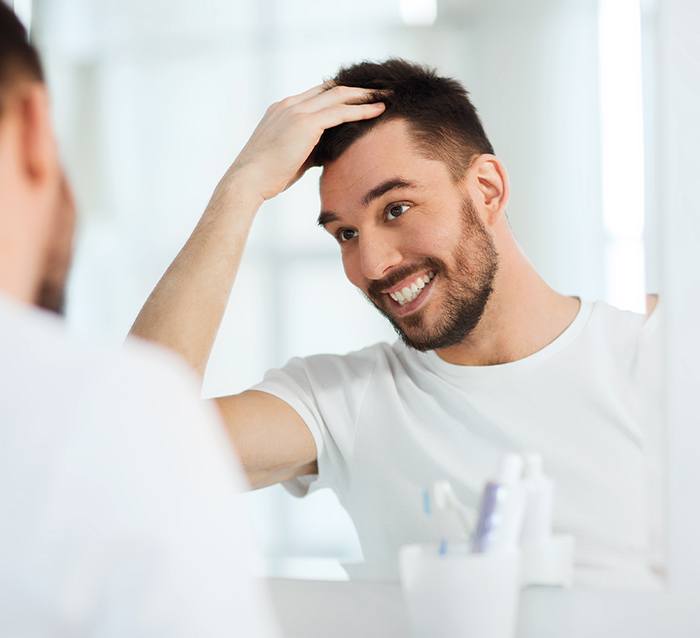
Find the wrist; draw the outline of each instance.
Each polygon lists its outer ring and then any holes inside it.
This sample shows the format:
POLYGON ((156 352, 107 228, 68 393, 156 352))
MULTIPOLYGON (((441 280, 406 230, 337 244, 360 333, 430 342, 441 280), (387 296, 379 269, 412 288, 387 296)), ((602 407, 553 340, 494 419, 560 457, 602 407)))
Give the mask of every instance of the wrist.
POLYGON ((213 199, 222 199, 230 203, 235 203, 237 207, 246 209, 254 213, 258 210, 265 200, 256 187, 255 171, 251 168, 237 166, 234 164, 228 169, 219 182, 215 190, 213 199))

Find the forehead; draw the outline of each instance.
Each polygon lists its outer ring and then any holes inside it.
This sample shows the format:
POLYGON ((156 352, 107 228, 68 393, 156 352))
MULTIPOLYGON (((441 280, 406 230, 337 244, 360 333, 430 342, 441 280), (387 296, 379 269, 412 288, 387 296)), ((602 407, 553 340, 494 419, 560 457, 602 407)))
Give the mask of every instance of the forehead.
POLYGON ((415 142, 410 133, 409 126, 404 119, 395 119, 378 125, 356 141, 337 159, 324 167, 320 182, 320 193, 322 209, 338 209, 359 204, 365 193, 382 182, 398 176, 423 188, 438 187, 450 180, 449 171, 443 162, 429 159, 418 150, 415 142))

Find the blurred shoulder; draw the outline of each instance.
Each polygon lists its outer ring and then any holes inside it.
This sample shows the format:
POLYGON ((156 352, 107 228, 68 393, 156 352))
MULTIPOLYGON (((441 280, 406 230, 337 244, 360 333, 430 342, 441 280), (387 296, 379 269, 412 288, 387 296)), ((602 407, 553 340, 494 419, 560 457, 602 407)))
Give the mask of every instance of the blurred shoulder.
POLYGON ((23 395, 28 387, 35 396, 53 397, 59 404, 74 405, 79 408, 91 395, 108 393, 123 398, 127 395, 142 396, 148 392, 173 386, 197 388, 197 382, 194 375, 180 358, 160 347, 135 339, 128 338, 125 343, 109 344, 68 332, 65 320, 51 313, 11 301, 3 297, 0 302, 0 370, 6 390, 15 389, 23 395))

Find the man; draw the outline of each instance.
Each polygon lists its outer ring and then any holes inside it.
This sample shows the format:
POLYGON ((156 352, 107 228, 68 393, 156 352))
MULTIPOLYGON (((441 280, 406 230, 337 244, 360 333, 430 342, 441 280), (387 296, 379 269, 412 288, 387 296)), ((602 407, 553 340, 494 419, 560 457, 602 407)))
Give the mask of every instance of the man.
POLYGON ((250 538, 235 499, 244 482, 214 411, 200 403, 188 369, 171 355, 146 345, 129 344, 125 352, 113 352, 68 338, 55 312, 61 309, 74 225, 74 209, 58 158, 39 58, 19 21, 4 3, 0 3, 0 407, 0 636, 268 636, 277 635, 263 593, 251 577, 250 538))
POLYGON ((219 184, 199 224, 142 309, 132 332, 179 351, 200 374, 204 370, 253 219, 261 204, 290 186, 310 165, 322 165, 320 225, 338 241, 346 275, 391 322, 401 338, 392 345, 381 343, 344 356, 320 355, 291 361, 248 391, 216 400, 254 487, 281 481, 299 495, 326 485, 333 488, 355 522, 366 561, 361 574, 377 578, 395 577, 397 549, 403 543, 436 539, 443 532, 421 510, 421 492, 437 479, 449 479, 463 502, 475 510, 480 489, 505 451, 541 452, 558 489, 554 528, 577 535, 577 571, 581 581, 645 578, 654 564, 650 466, 656 462, 643 423, 639 396, 654 398, 654 387, 639 389, 639 349, 651 328, 645 317, 558 294, 540 277, 517 244, 505 215, 509 194, 508 175, 494 152, 462 85, 419 66, 394 59, 380 64, 362 63, 341 70, 333 81, 272 105, 219 184))

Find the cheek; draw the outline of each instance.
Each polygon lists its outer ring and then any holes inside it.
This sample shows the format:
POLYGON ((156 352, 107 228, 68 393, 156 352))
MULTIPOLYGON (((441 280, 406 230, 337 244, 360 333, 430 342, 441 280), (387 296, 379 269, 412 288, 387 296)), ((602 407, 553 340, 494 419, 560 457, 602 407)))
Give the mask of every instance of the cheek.
POLYGON ((412 224, 406 226, 406 232, 402 238, 404 249, 418 255, 433 255, 438 256, 452 253, 461 233, 461 228, 455 221, 453 216, 441 209, 432 209, 412 218, 412 224))
POLYGON ((424 257, 426 256, 444 259, 453 253, 455 245, 455 237, 450 233, 441 232, 435 229, 427 229, 415 233, 406 244, 406 254, 411 254, 424 257))
POLYGON ((352 256, 349 252, 344 252, 342 255, 342 263, 346 278, 355 286, 364 290, 364 279, 361 275, 359 263, 357 259, 352 256))

